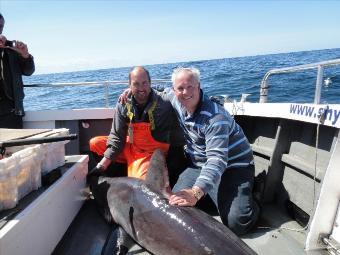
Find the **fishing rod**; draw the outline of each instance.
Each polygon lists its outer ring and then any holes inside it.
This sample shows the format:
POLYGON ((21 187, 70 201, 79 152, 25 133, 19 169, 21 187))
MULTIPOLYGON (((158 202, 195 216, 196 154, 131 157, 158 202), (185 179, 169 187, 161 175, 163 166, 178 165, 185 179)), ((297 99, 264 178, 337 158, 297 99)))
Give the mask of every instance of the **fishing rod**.
POLYGON ((46 137, 34 138, 16 139, 5 141, 0 141, 0 154, 3 156, 7 147, 11 147, 25 145, 38 144, 56 142, 68 140, 73 140, 77 139, 77 134, 69 134, 71 135, 52 137, 46 137))

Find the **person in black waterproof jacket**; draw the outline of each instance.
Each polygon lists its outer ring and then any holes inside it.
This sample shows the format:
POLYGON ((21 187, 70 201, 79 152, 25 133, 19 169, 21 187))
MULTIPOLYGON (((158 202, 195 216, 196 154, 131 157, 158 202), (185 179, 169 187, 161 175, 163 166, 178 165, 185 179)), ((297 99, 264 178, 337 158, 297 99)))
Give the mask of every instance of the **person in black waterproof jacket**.
POLYGON ((31 76, 35 70, 35 67, 33 57, 29 52, 26 44, 20 41, 9 41, 2 33, 5 22, 4 18, 0 13, 0 128, 23 128, 23 123, 22 119, 25 114, 23 105, 24 93, 22 75, 31 76))

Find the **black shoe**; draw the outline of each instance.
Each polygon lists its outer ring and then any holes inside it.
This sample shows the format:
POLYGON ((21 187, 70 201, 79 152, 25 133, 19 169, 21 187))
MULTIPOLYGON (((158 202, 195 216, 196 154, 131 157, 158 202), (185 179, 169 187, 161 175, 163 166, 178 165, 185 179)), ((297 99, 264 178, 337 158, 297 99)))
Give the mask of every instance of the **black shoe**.
POLYGON ((129 249, 126 247, 122 245, 118 245, 120 246, 116 246, 113 252, 114 255, 124 255, 128 253, 129 249))
POLYGON ((257 203, 260 208, 260 210, 262 209, 264 197, 265 184, 266 180, 266 173, 267 172, 263 171, 261 173, 257 175, 254 179, 253 196, 254 201, 257 203))

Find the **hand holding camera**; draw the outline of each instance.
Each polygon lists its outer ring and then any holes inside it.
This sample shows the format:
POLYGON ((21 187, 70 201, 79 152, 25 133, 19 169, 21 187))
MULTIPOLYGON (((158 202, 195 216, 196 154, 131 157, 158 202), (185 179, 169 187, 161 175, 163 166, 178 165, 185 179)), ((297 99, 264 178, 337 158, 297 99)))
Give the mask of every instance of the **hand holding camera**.
POLYGON ((14 40, 12 41, 7 39, 4 35, 0 35, 0 48, 9 48, 17 52, 24 58, 28 58, 30 55, 26 44, 20 41, 14 40))
POLYGON ((14 41, 15 43, 13 47, 11 47, 11 48, 19 53, 24 58, 28 58, 30 55, 28 51, 27 45, 24 43, 20 41, 16 41, 18 40, 14 41))
POLYGON ((15 41, 6 40, 5 45, 5 46, 10 47, 15 47, 15 41))

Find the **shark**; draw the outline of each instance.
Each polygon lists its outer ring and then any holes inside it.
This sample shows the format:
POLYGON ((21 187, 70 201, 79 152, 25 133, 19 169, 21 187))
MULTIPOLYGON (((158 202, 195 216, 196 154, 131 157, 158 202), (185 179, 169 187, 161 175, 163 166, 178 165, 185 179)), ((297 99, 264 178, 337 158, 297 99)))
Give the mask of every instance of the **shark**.
POLYGON ((168 199, 171 193, 165 157, 160 150, 156 150, 152 155, 147 175, 145 180, 129 177, 118 177, 114 178, 102 177, 101 182, 105 181, 109 186, 107 193, 107 198, 110 212, 114 222, 120 226, 135 242, 148 251, 153 254, 169 255, 188 254, 193 254, 198 255, 209 254, 222 255, 227 254, 250 255, 256 254, 252 249, 223 224, 208 214, 195 207, 183 207, 170 205, 168 199))

